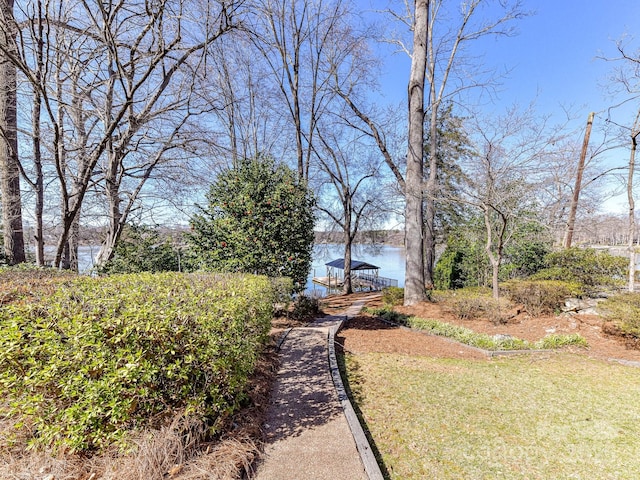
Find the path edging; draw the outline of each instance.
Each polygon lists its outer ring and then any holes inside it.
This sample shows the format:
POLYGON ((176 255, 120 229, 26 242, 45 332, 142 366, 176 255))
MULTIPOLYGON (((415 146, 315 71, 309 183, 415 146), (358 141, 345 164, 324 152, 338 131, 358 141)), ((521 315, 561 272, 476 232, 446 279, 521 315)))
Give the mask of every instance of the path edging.
POLYGON ((337 324, 328 328, 328 346, 330 371, 338 397, 354 439, 362 462, 366 473, 369 480, 384 480, 383 476, 370 444, 346 392, 340 373, 335 351, 335 335, 342 326, 344 319, 337 324))

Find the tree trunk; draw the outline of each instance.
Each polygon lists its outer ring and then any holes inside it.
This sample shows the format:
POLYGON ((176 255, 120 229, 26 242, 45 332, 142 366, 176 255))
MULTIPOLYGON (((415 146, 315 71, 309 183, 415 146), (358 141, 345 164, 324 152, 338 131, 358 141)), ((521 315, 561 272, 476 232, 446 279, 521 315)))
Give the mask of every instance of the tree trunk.
MULTIPOLYGON (((17 135, 17 94, 16 67, 4 54, 0 53, 0 190, 2 205, 4 251, 10 265, 14 265, 25 261, 25 252, 21 205, 20 174, 17 135)), ((16 27, 13 17, 13 0, 0 0, 0 42, 5 50, 15 51, 15 43, 16 27)))
POLYGON ((588 119, 579 162, 574 190, 567 224, 567 228, 563 244, 564 248, 571 248, 572 240, 575 226, 575 221, 581 186, 585 163, 586 155, 594 117, 594 113, 590 112, 588 119))
POLYGON ((425 284, 428 289, 433 289, 433 275, 435 260, 435 252, 436 240, 435 223, 436 207, 435 203, 437 184, 437 174, 438 136, 437 122, 438 102, 433 102, 431 106, 430 125, 429 166, 429 174, 426 185, 425 206, 424 258, 425 284))
POLYGON ((44 204, 44 175, 42 166, 40 116, 41 108, 41 98, 38 92, 34 92, 34 102, 32 115, 34 168, 36 177, 34 182, 35 196, 35 217, 36 227, 35 236, 36 246, 35 250, 36 256, 36 265, 40 266, 44 266, 44 228, 43 224, 44 204))
POLYGON ((428 9, 429 5, 429 0, 415 0, 414 39, 410 77, 408 87, 408 131, 408 142, 407 165, 405 184, 405 234, 406 262, 404 304, 411 305, 426 300, 424 276, 423 234, 423 166, 424 128, 424 93, 427 50, 428 9))
POLYGON ((351 257, 352 243, 353 239, 351 235, 346 231, 345 240, 344 265, 344 271, 343 294, 349 294, 353 293, 353 289, 351 275, 351 257))

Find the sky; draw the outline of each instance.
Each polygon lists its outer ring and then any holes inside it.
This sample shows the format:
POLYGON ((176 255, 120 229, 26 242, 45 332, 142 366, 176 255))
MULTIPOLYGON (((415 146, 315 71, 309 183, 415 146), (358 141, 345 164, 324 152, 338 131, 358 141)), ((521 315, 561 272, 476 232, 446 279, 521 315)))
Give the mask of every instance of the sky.
POLYGON ((627 34, 640 39, 638 24, 640 17, 640 2, 636 0, 585 1, 571 0, 540 0, 527 2, 527 8, 531 8, 537 13, 520 21, 518 36, 510 38, 504 38, 495 43, 495 50, 488 53, 495 61, 513 69, 509 79, 505 81, 502 97, 505 102, 526 102, 538 96, 538 109, 552 113, 562 104, 571 106, 583 113, 585 120, 589 111, 599 112, 611 104, 604 87, 613 64, 597 57, 616 57, 615 41, 627 34))
MULTIPOLYGON (((517 29, 516 36, 485 39, 474 46, 477 54, 483 55, 484 66, 499 71, 510 71, 502 81, 495 98, 482 106, 484 110, 500 113, 516 103, 524 107, 535 101, 536 111, 541 115, 550 115, 559 122, 565 118, 565 109, 570 110, 580 139, 589 112, 595 111, 594 133, 598 122, 604 122, 608 107, 616 102, 605 87, 614 65, 598 57, 612 58, 617 55, 615 42, 626 35, 636 39, 631 45, 640 46, 640 0, 523 0, 524 9, 533 13, 514 23, 517 29)), ((391 100, 404 101, 410 63, 406 54, 386 55, 381 85, 384 92, 391 100)), ((624 212, 627 200, 619 197, 607 202, 604 208, 609 211, 624 212)), ((625 109, 615 111, 618 121, 629 123, 634 119, 630 106, 625 109)), ((384 0, 358 0, 370 8, 384 8, 388 2, 384 0)), ((606 162, 613 163, 627 162, 627 153, 617 152, 606 162)))
MULTIPOLYGON (((477 53, 484 55, 485 66, 510 73, 501 81, 496 109, 516 103, 528 104, 535 99, 539 110, 549 113, 560 110, 563 105, 582 111, 586 120, 588 112, 601 110, 610 104, 603 87, 613 64, 597 58, 601 56, 612 57, 616 55, 615 41, 627 34, 636 37, 636 45, 640 45, 640 0, 611 0, 607 2, 600 0, 523 0, 524 9, 533 14, 513 23, 517 33, 511 37, 490 37, 477 47, 477 53)), ((391 54, 387 53, 383 69, 382 88, 390 97, 404 98, 410 63, 408 57, 404 53, 391 54)), ((389 3, 384 0, 359 0, 363 7, 371 9, 383 8, 389 3)))

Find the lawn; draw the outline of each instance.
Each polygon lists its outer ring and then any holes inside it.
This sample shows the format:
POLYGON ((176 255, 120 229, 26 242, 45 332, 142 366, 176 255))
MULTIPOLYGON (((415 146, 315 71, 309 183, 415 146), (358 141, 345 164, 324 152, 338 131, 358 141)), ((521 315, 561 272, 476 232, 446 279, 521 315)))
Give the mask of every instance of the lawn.
POLYGON ((369 353, 346 356, 348 379, 355 398, 391 478, 402 479, 640 479, 640 370, 632 367, 606 363, 567 353, 497 359, 489 361, 440 359, 392 354, 369 353))

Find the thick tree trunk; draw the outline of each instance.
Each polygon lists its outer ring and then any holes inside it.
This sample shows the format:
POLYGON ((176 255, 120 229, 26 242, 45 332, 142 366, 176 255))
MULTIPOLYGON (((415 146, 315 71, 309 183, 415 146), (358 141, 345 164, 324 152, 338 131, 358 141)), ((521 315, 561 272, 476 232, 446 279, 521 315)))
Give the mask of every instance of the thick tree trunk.
MULTIPOLYGON (((0 53, 0 189, 2 208, 4 251, 9 263, 14 265, 25 261, 25 253, 21 204, 20 176, 17 135, 17 94, 16 67, 4 54, 0 53)), ((6 50, 13 51, 16 28, 13 16, 13 0, 0 0, 0 42, 6 50)))
POLYGON ((435 262, 436 235, 435 228, 436 204, 435 204, 437 185, 437 153, 438 138, 437 119, 438 105, 436 101, 431 105, 430 126, 429 165, 429 175, 427 181, 425 195, 425 220, 424 243, 424 262, 425 276, 424 281, 428 289, 433 289, 433 274, 435 262))
POLYGON ((353 289, 351 275, 351 261, 352 239, 351 235, 347 234, 345 237, 344 265, 344 273, 343 294, 349 294, 353 293, 353 289))
POLYGON ((423 158, 424 136, 424 93, 427 50, 428 8, 429 4, 428 0, 415 0, 414 35, 412 60, 408 91, 408 126, 409 132, 406 176, 405 181, 405 233, 406 263, 404 305, 411 305, 426 300, 424 276, 423 235, 423 158))

